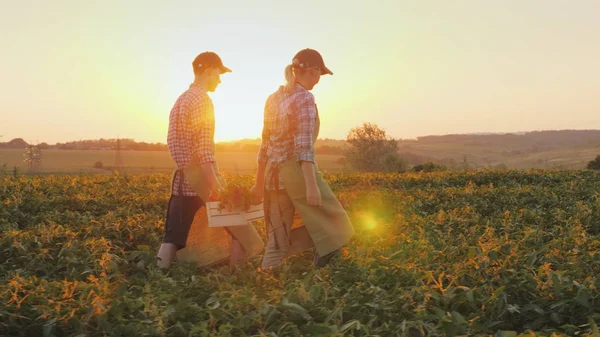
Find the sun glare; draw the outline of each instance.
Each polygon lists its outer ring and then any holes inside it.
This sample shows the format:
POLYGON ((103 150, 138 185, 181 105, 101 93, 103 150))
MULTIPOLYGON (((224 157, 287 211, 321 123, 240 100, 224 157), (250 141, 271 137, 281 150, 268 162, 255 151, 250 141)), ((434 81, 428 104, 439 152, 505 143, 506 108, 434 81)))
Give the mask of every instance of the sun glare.
POLYGON ((364 213, 361 217, 361 222, 364 228, 371 230, 373 230, 377 228, 377 222, 375 218, 369 213, 364 213))

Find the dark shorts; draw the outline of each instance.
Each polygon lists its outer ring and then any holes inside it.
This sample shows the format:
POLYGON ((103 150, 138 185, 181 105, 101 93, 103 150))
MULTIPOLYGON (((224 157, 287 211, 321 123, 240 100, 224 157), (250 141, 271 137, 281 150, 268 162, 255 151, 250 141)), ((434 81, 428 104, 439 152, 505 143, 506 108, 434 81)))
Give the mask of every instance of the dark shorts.
POLYGON ((194 196, 179 196, 171 195, 168 206, 165 227, 165 235, 162 243, 168 243, 175 244, 178 250, 183 249, 186 245, 188 235, 196 213, 201 207, 205 205, 204 201, 200 197, 194 196))

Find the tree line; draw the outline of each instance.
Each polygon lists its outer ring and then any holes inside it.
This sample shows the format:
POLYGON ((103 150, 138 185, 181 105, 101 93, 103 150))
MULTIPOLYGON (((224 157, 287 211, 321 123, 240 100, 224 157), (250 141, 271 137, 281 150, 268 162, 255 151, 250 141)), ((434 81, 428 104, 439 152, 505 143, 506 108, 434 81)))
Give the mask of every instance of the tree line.
MULTIPOLYGON (((105 139, 101 138, 96 140, 83 140, 73 141, 51 145, 44 142, 34 146, 42 150, 52 149, 67 150, 89 150, 93 151, 116 150, 118 140, 120 141, 119 148, 124 151, 168 151, 167 145, 162 143, 156 143, 138 142, 132 139, 105 139)), ((260 147, 259 143, 255 143, 240 141, 235 142, 221 143, 215 143, 215 150, 218 152, 244 152, 257 153, 260 147)), ((316 154, 329 155, 344 155, 344 148, 341 146, 322 145, 315 147, 316 154)), ((8 142, 0 143, 0 149, 25 149, 31 145, 22 138, 17 138, 8 142)))

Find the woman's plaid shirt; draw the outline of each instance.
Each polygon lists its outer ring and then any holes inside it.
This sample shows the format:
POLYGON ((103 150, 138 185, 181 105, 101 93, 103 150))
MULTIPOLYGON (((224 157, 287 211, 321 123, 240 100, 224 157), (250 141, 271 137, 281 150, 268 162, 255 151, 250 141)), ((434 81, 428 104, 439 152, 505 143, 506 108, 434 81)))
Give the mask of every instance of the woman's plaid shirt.
MULTIPOLYGON (((279 90, 269 96, 265 105, 261 147, 258 154, 258 164, 269 163, 274 166, 294 157, 299 161, 305 161, 314 162, 313 134, 318 112, 313 94, 298 84, 291 89, 281 86, 279 90)), ((272 190, 277 188, 284 189, 283 182, 280 176, 274 178, 273 171, 269 170, 266 175, 266 188, 272 190)))
MULTIPOLYGON (((186 91, 179 96, 170 113, 168 135, 167 140, 168 148, 172 157, 176 163, 178 168, 184 168, 193 162, 198 163, 215 162, 214 153, 215 149, 214 140, 215 123, 214 112, 214 107, 212 101, 203 87, 193 82, 186 91)), ((196 194, 189 185, 184 179, 181 196, 196 196, 196 194)), ((180 195, 179 190, 179 186, 181 179, 180 173, 175 177, 173 195, 180 195)))

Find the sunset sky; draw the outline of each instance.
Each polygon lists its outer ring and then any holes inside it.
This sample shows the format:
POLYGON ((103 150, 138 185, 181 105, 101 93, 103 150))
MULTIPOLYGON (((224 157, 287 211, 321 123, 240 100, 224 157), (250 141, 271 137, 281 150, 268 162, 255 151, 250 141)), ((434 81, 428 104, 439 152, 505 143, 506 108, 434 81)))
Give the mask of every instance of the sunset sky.
POLYGON ((335 76, 325 76, 314 90, 321 117, 321 138, 344 138, 351 128, 365 122, 377 123, 397 138, 411 138, 424 135, 481 132, 506 132, 551 129, 600 129, 600 0, 556 1, 552 0, 364 1, 115 1, 37 1, 4 1, 0 18, 0 75, 0 142, 20 137, 27 141, 55 143, 73 140, 121 137, 150 142, 166 142, 169 112, 176 98, 192 81, 191 61, 200 51, 215 50, 233 72, 222 76, 222 85, 212 94, 217 118, 216 141, 260 137, 264 101, 283 81, 283 70, 297 50, 308 47, 319 50, 335 76))

